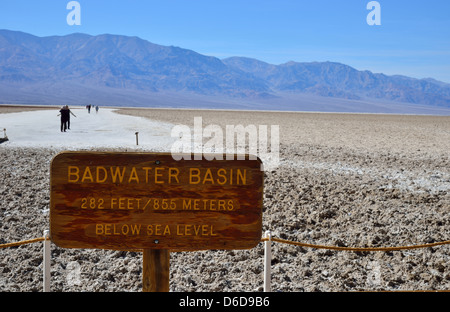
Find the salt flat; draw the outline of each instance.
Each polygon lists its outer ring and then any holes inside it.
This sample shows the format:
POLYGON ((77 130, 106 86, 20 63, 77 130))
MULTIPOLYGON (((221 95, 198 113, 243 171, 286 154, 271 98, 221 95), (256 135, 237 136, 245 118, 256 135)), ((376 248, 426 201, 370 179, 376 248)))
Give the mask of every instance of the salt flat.
POLYGON ((159 151, 169 149, 174 140, 170 136, 170 132, 173 125, 169 123, 154 121, 140 117, 122 115, 114 113, 115 109, 107 108, 99 108, 98 114, 93 108, 89 114, 85 107, 71 107, 71 111, 77 116, 71 116, 71 128, 65 132, 60 132, 60 124, 59 109, 47 110, 26 111, 4 114, 0 114, 0 129, 6 128, 6 133, 10 141, 3 146, 16 147, 31 147, 77 149, 85 149, 102 147, 106 148, 143 149, 159 151), (136 132, 138 132, 138 139, 139 147, 136 143, 136 132))

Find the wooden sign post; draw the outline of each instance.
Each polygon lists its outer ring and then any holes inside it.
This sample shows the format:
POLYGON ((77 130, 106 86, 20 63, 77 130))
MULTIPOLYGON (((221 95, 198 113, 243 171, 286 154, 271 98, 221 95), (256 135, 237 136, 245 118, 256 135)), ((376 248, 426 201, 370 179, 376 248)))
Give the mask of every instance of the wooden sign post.
POLYGON ((169 291, 169 251, 190 251, 214 249, 251 249, 261 241, 262 227, 263 173, 260 160, 250 160, 248 156, 243 160, 174 160, 171 154, 155 153, 66 152, 56 155, 51 164, 50 195, 50 229, 52 241, 61 248, 88 248, 133 251, 143 251, 143 291, 169 291))
POLYGON ((145 249, 143 252, 143 292, 169 292, 169 277, 170 255, 168 250, 145 249))

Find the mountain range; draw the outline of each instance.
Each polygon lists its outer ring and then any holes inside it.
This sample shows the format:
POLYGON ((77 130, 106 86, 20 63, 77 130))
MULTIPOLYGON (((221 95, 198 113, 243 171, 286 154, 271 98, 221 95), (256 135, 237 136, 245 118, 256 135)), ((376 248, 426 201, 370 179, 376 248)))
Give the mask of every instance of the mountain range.
POLYGON ((269 64, 255 59, 240 57, 221 59, 178 47, 160 45, 135 37, 105 34, 95 36, 77 33, 64 36, 39 37, 18 31, 0 30, 0 103, 83 105, 87 104, 131 106, 168 107, 236 108, 294 110, 382 111, 393 107, 414 108, 449 111, 450 107, 450 84, 431 79, 417 79, 404 76, 393 76, 357 70, 347 65, 334 62, 290 62, 278 65, 269 64))

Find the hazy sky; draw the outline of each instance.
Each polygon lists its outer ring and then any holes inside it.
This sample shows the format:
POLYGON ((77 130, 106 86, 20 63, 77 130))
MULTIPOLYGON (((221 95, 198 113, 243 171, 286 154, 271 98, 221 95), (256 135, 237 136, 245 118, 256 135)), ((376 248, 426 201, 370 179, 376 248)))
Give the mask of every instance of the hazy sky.
POLYGON ((78 32, 94 35, 107 33, 140 37, 157 44, 178 46, 221 58, 232 56, 243 56, 255 58, 274 64, 279 64, 291 61, 305 62, 314 61, 331 61, 345 63, 358 69, 389 74, 399 74, 420 78, 431 77, 450 83, 450 0, 378 0, 381 7, 381 26, 368 26, 366 19, 370 11, 366 7, 370 0, 316 0, 312 1, 290 0, 238 0, 127 0, 78 0, 81 7, 81 25, 68 26, 66 18, 70 11, 66 7, 70 0, 1 0, 0 5, 0 29, 18 30, 40 36, 61 35, 78 32))

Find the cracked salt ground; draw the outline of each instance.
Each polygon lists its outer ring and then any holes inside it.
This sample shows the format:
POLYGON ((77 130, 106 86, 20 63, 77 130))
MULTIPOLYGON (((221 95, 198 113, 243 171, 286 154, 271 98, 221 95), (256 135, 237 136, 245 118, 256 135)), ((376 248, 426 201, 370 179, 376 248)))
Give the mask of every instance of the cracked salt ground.
POLYGON ((391 188, 396 188, 420 193, 421 192, 428 192, 432 193, 447 192, 450 188, 450 173, 440 172, 442 171, 424 172, 417 172, 405 170, 400 171, 386 168, 384 170, 379 168, 357 167, 340 163, 341 162, 332 163, 301 161, 284 160, 280 162, 280 166, 290 166, 295 168, 323 170, 338 174, 343 174, 350 175, 354 174, 359 175, 365 175, 377 180, 387 180, 386 184, 380 187, 391 188))
MULTIPOLYGON (((449 118, 402 116, 299 114, 218 113, 202 112, 203 117, 210 115, 216 119, 205 119, 204 124, 282 124, 284 130, 281 136, 280 157, 284 162, 275 170, 265 172, 263 208, 263 233, 268 229, 278 238, 314 244, 355 247, 381 247, 413 245, 450 240, 450 193, 448 189, 431 194, 425 187, 446 188, 449 182, 449 118), (422 186, 415 191, 412 182, 415 178, 422 186), (337 127, 332 121, 344 120, 347 124, 337 127), (407 182, 401 190, 399 180, 407 182), (354 125, 359 131, 348 132, 354 125), (405 140, 405 133, 415 140, 405 140), (355 132, 358 139, 357 143, 352 139, 355 132), (363 146, 358 141, 364 135, 363 146)), ((299 247, 272 243, 272 291, 312 291, 450 290, 450 247, 446 246, 391 252, 341 252, 299 247)), ((40 237, 49 224, 48 213, 41 213, 49 207, 49 163, 60 150, 55 148, 31 148, 24 146, 6 148, 0 144, 0 244, 40 237)), ((262 291, 264 246, 260 244, 252 250, 213 251, 170 253, 170 290, 203 292, 222 291, 262 291)), ((96 250, 62 249, 52 245, 51 291, 142 291, 142 253, 122 252, 96 250), (75 260, 81 267, 81 273, 75 264, 67 265, 75 260)), ((42 244, 34 244, 0 250, 0 291, 42 291, 42 244)), ((176 124, 184 124, 199 112, 163 110, 159 112, 154 110, 131 111, 138 116, 142 115, 176 124)), ((51 129, 53 134, 58 135, 58 119, 51 129)), ((134 131, 131 140, 134 145, 134 131)))

